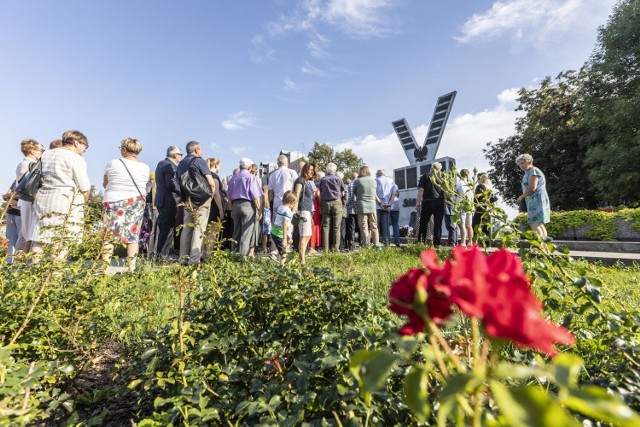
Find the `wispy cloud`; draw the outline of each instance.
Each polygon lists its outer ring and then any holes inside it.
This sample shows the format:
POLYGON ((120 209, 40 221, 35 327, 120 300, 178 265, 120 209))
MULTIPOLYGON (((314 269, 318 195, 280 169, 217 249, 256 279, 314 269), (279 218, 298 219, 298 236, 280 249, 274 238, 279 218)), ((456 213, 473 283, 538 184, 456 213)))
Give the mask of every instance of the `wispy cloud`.
POLYGON ((267 42, 264 35, 255 35, 251 41, 252 49, 250 54, 251 56, 251 60, 257 63, 262 63, 271 60, 275 55, 275 51, 267 42))
POLYGON ((221 122, 221 126, 226 129, 231 131, 238 130, 244 130, 248 128, 254 128, 258 127, 256 124, 256 119, 252 113, 244 111, 240 111, 231 115, 230 117, 225 120, 221 122))
POLYGON ((283 82, 285 90, 292 92, 296 92, 300 90, 297 84, 292 80, 288 77, 285 77, 283 82))
POLYGON ((547 41, 564 33, 576 32, 582 29, 591 29, 602 23, 617 0, 507 0, 494 2, 490 9, 482 13, 473 15, 466 21, 461 30, 461 34, 454 38, 462 43, 467 43, 478 40, 487 40, 507 35, 514 39, 530 41, 535 44, 547 41))
POLYGON ((247 147, 242 146, 240 147, 231 147, 230 150, 232 153, 238 156, 240 156, 246 152, 247 148, 247 147))
POLYGON ((315 37, 318 42, 324 39, 317 30, 318 26, 327 25, 337 29, 350 36, 361 37, 382 36, 388 34, 391 27, 389 22, 385 17, 385 11, 397 4, 399 0, 304 0, 299 3, 297 7, 291 14, 281 16, 279 20, 268 23, 269 33, 274 36, 289 32, 310 31, 311 35, 315 37))

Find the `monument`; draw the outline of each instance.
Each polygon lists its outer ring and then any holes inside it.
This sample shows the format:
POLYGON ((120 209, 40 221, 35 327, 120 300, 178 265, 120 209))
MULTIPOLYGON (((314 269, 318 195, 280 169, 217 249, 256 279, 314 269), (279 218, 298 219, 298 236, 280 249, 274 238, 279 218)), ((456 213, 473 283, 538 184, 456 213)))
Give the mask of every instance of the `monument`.
POLYGON ((422 146, 418 146, 407 120, 404 118, 391 122, 409 162, 409 166, 399 168, 394 170, 394 179, 399 190, 400 210, 399 225, 409 225, 415 229, 417 224, 415 207, 418 181, 421 175, 430 172, 431 165, 436 162, 442 163, 444 170, 450 170, 455 164, 455 160, 450 157, 436 158, 441 139, 457 92, 453 91, 438 98, 425 140, 422 146))

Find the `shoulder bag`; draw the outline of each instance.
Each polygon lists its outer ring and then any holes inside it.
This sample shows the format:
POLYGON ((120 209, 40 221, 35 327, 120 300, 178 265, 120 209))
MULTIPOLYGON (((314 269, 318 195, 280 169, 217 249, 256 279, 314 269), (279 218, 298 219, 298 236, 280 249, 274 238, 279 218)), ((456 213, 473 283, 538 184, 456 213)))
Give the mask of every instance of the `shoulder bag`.
POLYGON ((179 178, 179 182, 182 193, 190 200, 192 204, 198 207, 204 204, 209 199, 212 197, 211 187, 206 179, 199 170, 195 170, 192 166, 197 157, 194 157, 190 162, 186 170, 179 178))
POLYGON ((124 159, 119 159, 125 168, 138 192, 142 198, 145 202, 144 218, 150 220, 154 219, 153 218, 153 208, 151 203, 146 203, 146 198, 141 191, 131 173, 123 160, 124 159))
POLYGON ((24 175, 17 184, 15 192, 19 197, 22 200, 29 202, 33 202, 37 193, 42 185, 42 163, 39 159, 32 170, 24 175))

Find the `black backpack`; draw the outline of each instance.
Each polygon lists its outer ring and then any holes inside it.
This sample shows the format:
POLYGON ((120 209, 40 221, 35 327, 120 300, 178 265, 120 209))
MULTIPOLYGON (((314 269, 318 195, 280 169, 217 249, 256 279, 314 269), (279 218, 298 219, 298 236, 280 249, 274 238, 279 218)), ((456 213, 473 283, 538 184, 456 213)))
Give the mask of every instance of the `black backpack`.
POLYGON ((198 207, 204 204, 204 202, 212 197, 211 187, 206 179, 198 169, 192 166, 197 157, 194 157, 190 162, 185 172, 180 176, 179 181, 181 191, 185 200, 185 201, 190 200, 191 204, 198 207))

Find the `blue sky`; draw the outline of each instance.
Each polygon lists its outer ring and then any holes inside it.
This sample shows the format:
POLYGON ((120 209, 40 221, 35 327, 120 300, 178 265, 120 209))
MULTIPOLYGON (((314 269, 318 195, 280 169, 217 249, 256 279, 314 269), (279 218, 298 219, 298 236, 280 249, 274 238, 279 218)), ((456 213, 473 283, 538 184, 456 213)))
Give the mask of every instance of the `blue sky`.
POLYGON ((405 116, 421 144, 437 97, 453 90, 459 91, 437 157, 454 156, 460 167, 487 169, 487 163, 480 153, 486 142, 513 134, 517 88, 535 87, 543 77, 582 66, 595 45, 598 26, 604 25, 616 0, 506 0, 498 1, 360 0, 282 0, 154 1, 4 0, 0 6, 0 136, 9 165, 0 172, 0 178, 8 188, 20 158, 19 141, 30 136, 46 145, 70 128, 86 133, 91 146, 86 155, 91 180, 99 189, 106 162, 119 155, 119 140, 130 135, 140 139, 144 148, 140 158, 154 169, 169 144, 184 147, 189 140, 201 141, 205 155, 222 159, 222 173, 227 175, 244 155, 256 161, 274 161, 280 149, 308 152, 316 140, 338 149, 351 148, 374 169, 402 167, 408 164, 390 122, 405 116))

